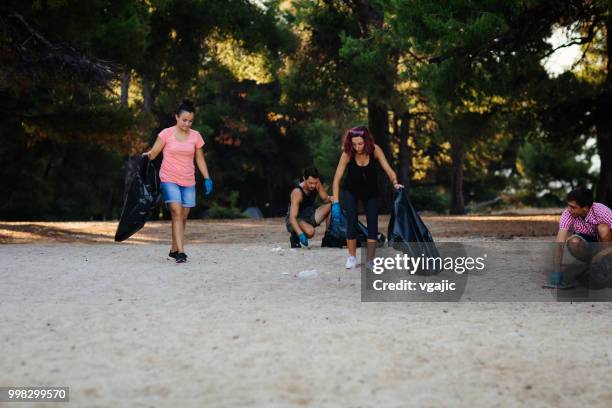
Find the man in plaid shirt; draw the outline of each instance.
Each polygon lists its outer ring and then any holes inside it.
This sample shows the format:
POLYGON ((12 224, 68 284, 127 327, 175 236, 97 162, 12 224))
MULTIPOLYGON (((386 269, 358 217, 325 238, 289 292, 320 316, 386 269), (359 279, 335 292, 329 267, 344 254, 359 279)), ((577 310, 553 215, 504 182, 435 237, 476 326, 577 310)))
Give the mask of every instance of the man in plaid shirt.
POLYGON ((561 215, 556 242, 559 244, 554 259, 556 269, 551 276, 551 284, 556 285, 561 285, 561 264, 563 253, 563 245, 567 242, 569 252, 576 258, 585 262, 589 262, 597 249, 597 245, 590 245, 597 242, 608 243, 612 242, 612 210, 603 204, 594 202, 592 191, 586 188, 577 188, 569 193, 566 198, 568 206, 561 215))

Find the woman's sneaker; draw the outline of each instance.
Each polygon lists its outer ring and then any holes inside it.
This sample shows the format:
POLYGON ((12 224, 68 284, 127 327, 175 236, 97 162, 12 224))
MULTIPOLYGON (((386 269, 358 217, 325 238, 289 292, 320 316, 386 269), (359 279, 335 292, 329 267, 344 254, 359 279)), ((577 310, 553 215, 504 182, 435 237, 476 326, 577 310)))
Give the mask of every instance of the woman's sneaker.
POLYGON ((170 251, 168 255, 168 259, 172 259, 176 260, 176 256, 177 256, 179 252, 177 251, 170 251))
POLYGON ((348 256, 345 266, 346 269, 350 269, 354 268, 357 264, 357 260, 356 256, 348 256))
POLYGON ((187 260, 187 255, 184 253, 178 253, 176 256, 176 263, 185 263, 187 260))

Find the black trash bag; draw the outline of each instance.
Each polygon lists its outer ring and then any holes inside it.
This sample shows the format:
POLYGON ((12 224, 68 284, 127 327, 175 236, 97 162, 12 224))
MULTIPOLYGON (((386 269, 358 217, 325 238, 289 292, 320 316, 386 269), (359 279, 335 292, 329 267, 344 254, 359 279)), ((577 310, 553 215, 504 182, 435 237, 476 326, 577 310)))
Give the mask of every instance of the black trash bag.
POLYGON ((115 241, 120 242, 126 240, 142 228, 154 209, 156 209, 161 198, 161 190, 156 168, 147 156, 134 156, 129 158, 126 167, 124 202, 119 222, 115 236, 115 241))
POLYGON ((612 288, 612 254, 607 254, 596 261, 592 262, 587 270, 576 279, 582 285, 590 289, 597 289, 612 288))
MULTIPOLYGON (((329 228, 326 231, 321 244, 322 247, 330 247, 341 248, 346 246, 346 242, 347 220, 343 210, 339 219, 339 221, 335 222, 332 217, 329 228)), ((368 232, 367 227, 358 220, 357 231, 357 246, 361 248, 361 243, 366 241, 368 232)), ((377 235, 378 246, 384 245, 386 238, 380 231, 377 235)))
POLYGON ((321 244, 322 247, 328 247, 341 248, 346 246, 346 219, 343 213, 338 222, 335 222, 333 218, 332 219, 329 226, 326 230, 321 244))
POLYGON ((412 257, 418 257, 422 255, 429 257, 440 257, 439 252, 435 245, 431 234, 426 226, 411 203, 403 188, 395 192, 393 210, 389 223, 388 230, 388 245, 399 251, 407 254, 412 257))
MULTIPOLYGON (((367 240, 368 234, 368 230, 366 226, 358 220, 357 227, 357 241, 359 248, 361 242, 366 242, 367 240)), ((386 239, 385 235, 379 232, 377 234, 377 246, 380 247, 384 246, 386 239)))

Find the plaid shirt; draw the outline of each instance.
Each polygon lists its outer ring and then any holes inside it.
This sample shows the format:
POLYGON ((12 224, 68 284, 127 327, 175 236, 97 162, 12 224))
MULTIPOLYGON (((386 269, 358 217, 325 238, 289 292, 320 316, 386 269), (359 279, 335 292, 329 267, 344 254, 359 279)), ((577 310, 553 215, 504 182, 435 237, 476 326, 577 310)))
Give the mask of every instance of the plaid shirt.
POLYGON ((612 229, 612 210, 603 204, 594 202, 586 216, 587 217, 572 217, 568 209, 565 209, 561 216, 559 223, 559 228, 563 230, 570 230, 573 228, 574 232, 596 236, 598 235, 597 228, 598 224, 606 224, 612 229))

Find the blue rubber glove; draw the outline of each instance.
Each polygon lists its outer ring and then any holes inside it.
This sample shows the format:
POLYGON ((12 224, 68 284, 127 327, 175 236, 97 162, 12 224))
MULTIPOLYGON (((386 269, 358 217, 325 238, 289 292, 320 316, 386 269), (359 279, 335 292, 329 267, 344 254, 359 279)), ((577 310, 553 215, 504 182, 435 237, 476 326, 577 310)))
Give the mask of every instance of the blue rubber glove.
POLYGON ((301 233, 299 236, 300 244, 307 247, 309 244, 307 236, 306 237, 305 233, 301 233))
POLYGON ((333 202, 335 203, 332 203, 331 211, 332 219, 336 221, 340 219, 341 215, 341 207, 339 203, 337 202, 333 202))
POLYGON ((211 194, 213 190, 213 183, 211 179, 210 178, 206 178, 205 180, 204 178, 205 195, 207 196, 211 194))
POLYGON ((556 286, 561 285, 562 280, 562 276, 560 272, 556 271, 555 271, 551 273, 551 284, 556 286))

